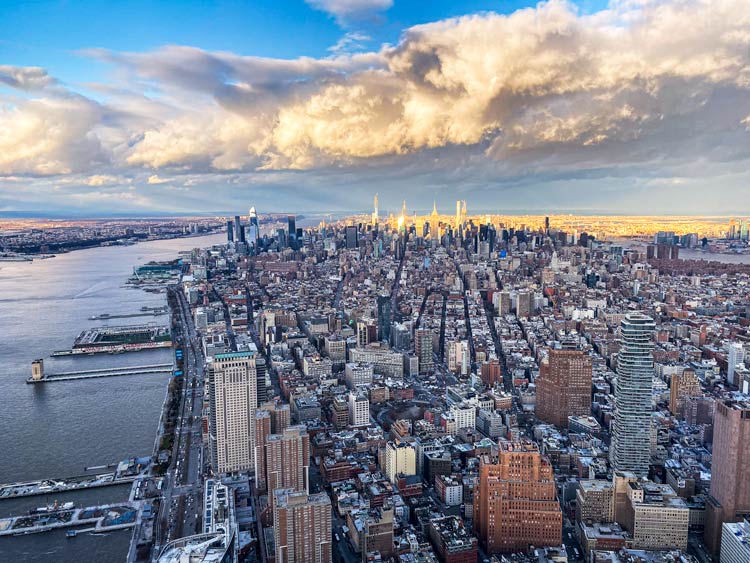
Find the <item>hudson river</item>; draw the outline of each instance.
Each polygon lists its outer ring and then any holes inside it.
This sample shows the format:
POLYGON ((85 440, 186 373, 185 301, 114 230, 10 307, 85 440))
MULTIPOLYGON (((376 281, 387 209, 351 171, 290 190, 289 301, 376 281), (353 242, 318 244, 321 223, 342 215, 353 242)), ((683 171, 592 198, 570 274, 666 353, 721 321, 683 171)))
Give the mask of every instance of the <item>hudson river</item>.
MULTIPOLYGON (((166 305, 166 296, 124 286, 134 267, 150 261, 175 259, 180 251, 222 243, 226 234, 148 242, 135 245, 85 249, 34 262, 0 262, 0 317, 3 329, 0 338, 0 393, 2 397, 0 445, 0 483, 82 475, 86 466, 104 465, 135 456, 150 455, 165 394, 168 374, 140 375, 33 385, 26 385, 32 359, 45 358, 45 370, 50 373, 112 366, 145 365, 172 361, 169 349, 128 354, 49 358, 52 351, 70 348, 76 336, 85 328, 105 325, 168 324, 168 315, 93 321, 88 318, 102 313, 119 314, 138 313, 142 306, 166 305)), ((17 537, 0 537, 0 561, 78 563, 103 563, 125 561, 131 530, 100 536, 83 535, 69 540, 61 531, 17 537)), ((81 505, 126 500, 130 487, 115 487, 54 496, 0 501, 0 516, 26 513, 29 509, 56 500, 72 500, 81 505)))

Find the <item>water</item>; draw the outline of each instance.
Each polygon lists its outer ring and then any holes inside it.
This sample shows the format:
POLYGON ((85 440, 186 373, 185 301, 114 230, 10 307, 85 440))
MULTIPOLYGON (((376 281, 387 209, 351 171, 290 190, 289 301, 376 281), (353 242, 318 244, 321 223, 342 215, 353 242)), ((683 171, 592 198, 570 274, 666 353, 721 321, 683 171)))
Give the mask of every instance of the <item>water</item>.
POLYGON ((750 253, 740 254, 728 254, 704 252, 705 251, 690 249, 680 249, 679 255, 681 259, 715 261, 715 262, 737 264, 750 264, 750 253))
MULTIPOLYGON (((0 392, 2 396, 0 447, 0 483, 83 474, 86 466, 100 465, 151 453, 169 375, 150 374, 32 385, 24 383, 30 374, 30 361, 43 357, 47 373, 112 366, 142 365, 172 361, 169 348, 130 354, 50 358, 51 351, 70 348, 77 334, 85 328, 100 325, 168 324, 168 316, 113 319, 109 321, 90 321, 88 317, 103 313, 118 314, 139 312, 140 307, 165 305, 165 297, 124 286, 134 266, 154 260, 175 259, 179 251, 221 243, 226 235, 219 234, 202 237, 148 242, 132 246, 87 249, 29 263, 0 262, 0 392)), ((131 531, 66 539, 63 531, 0 539, 0 561, 108 562, 124 560, 131 531)), ((125 500, 128 488, 117 488, 55 496, 59 500, 72 500, 80 504, 125 500)), ((16 508, 21 512, 54 500, 41 497, 0 502, 0 514, 8 515, 16 508)))

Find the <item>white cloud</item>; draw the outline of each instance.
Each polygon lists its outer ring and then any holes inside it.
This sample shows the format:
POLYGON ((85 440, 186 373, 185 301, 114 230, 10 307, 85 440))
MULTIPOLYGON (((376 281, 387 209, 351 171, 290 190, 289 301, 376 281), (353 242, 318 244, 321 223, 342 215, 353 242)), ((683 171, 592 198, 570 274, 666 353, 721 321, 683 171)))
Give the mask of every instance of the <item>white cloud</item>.
POLYGON ((56 83, 55 79, 49 75, 45 69, 38 67, 21 67, 6 65, 0 65, 0 83, 21 90, 30 91, 41 90, 56 83))
POLYGON ((340 23, 349 20, 366 18, 389 9, 393 4, 393 0, 306 0, 309 5, 314 8, 325 12, 336 18, 340 23))
POLYGON ((161 184, 169 182, 169 180, 164 178, 159 177, 158 175, 150 175, 147 180, 147 184, 161 184))

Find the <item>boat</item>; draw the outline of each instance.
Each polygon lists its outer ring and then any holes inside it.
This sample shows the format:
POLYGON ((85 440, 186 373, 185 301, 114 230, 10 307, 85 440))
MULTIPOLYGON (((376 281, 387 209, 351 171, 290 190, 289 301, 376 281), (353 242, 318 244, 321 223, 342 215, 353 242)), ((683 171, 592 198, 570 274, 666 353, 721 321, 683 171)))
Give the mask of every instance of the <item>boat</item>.
POLYGON ((56 500, 55 502, 42 507, 38 507, 34 509, 29 510, 29 515, 35 515, 48 513, 75 509, 75 502, 67 502, 60 505, 56 500))
POLYGON ((73 538, 77 536, 78 532, 75 530, 69 530, 67 531, 66 532, 66 538, 73 538))

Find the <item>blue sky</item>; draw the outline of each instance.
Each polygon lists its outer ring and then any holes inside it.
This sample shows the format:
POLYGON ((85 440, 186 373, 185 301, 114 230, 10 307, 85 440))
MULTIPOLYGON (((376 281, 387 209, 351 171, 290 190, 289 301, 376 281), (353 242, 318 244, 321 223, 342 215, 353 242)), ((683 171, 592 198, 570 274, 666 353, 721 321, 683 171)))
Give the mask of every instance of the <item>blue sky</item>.
POLYGON ((447 207, 458 197, 492 210, 622 212, 726 213, 737 209, 732 201, 749 202, 750 73, 745 47, 750 25, 742 0, 667 0, 656 3, 552 0, 548 3, 488 1, 312 0, 181 2, 70 1, 0 2, 0 191, 0 213, 34 213, 43 208, 62 214, 106 213, 113 208, 132 213, 229 211, 253 203, 270 210, 363 209, 378 191, 384 206, 396 205, 406 194, 414 208, 428 208, 434 198, 447 207))

